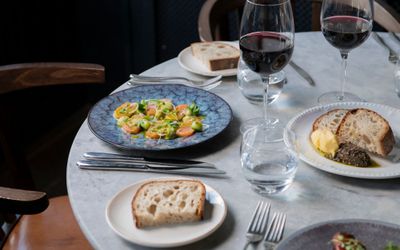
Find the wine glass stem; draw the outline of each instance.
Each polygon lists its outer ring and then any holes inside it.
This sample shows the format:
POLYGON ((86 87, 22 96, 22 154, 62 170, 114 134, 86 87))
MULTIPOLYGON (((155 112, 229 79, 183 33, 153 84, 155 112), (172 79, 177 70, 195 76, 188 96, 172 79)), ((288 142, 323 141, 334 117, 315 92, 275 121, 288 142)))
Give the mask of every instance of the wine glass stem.
POLYGON ((346 83, 347 77, 347 64, 348 52, 343 52, 341 51, 342 62, 341 63, 342 72, 341 85, 341 89, 340 94, 338 97, 339 101, 343 101, 345 97, 344 91, 344 87, 346 83))
POLYGON ((269 80, 269 75, 262 75, 262 81, 264 89, 263 96, 263 104, 264 112, 263 111, 264 124, 267 126, 269 124, 268 107, 268 98, 269 88, 269 84, 270 78, 269 80))

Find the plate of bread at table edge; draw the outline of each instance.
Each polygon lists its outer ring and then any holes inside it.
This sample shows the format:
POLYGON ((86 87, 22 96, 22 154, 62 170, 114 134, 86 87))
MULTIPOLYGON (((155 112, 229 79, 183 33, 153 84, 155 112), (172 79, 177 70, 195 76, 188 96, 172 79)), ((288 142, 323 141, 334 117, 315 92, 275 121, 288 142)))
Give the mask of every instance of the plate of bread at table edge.
POLYGON ((197 179, 192 179, 181 177, 166 177, 162 178, 147 179, 133 184, 125 188, 119 192, 111 199, 106 208, 106 219, 108 224, 113 230, 117 234, 126 240, 136 244, 151 247, 175 247, 189 244, 204 238, 211 234, 221 226, 226 216, 227 210, 226 204, 220 194, 211 187, 197 179))
MULTIPOLYGON (((400 126, 400 110, 386 105, 363 102, 345 102, 329 104, 308 109, 291 119, 286 127, 297 135, 296 146, 299 150, 300 158, 305 162, 314 167, 331 173, 349 177, 369 179, 384 179, 400 177, 400 147, 399 142, 400 126)), ((286 145, 292 143, 287 138, 287 134, 283 134, 286 145)))
POLYGON ((181 51, 178 56, 178 62, 181 67, 190 72, 205 76, 216 76, 220 75, 225 76, 233 76, 237 74, 237 67, 240 55, 240 51, 237 43, 234 42, 218 41, 212 42, 197 42, 193 43, 188 47, 181 51))

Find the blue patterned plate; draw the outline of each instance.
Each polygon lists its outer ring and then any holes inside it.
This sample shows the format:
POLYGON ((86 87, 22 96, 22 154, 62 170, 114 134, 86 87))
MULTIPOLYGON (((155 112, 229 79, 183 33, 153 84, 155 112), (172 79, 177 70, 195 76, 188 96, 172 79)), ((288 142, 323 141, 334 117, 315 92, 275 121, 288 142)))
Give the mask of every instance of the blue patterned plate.
POLYGON ((212 138, 222 132, 229 124, 232 119, 232 111, 229 105, 220 97, 210 92, 200 89, 178 84, 159 84, 155 85, 145 85, 134 87, 109 95, 98 102, 90 111, 88 117, 88 123, 91 130, 98 138, 117 147, 125 149, 148 150, 164 150, 182 148, 198 144, 212 138), (113 117, 113 111, 120 105, 125 102, 137 102, 143 99, 162 99, 167 98, 172 100, 174 104, 190 103, 194 102, 200 107, 200 114, 205 116, 203 122, 207 127, 204 131, 196 133, 190 137, 167 140, 161 139, 157 140, 144 138, 142 134, 136 138, 124 132, 117 126, 116 121, 113 117))

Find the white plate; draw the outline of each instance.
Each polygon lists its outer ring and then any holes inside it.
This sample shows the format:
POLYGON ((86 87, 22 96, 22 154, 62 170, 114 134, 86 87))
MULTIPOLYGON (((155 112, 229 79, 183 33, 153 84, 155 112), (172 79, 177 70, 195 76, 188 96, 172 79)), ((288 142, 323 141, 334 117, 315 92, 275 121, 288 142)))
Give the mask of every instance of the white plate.
MULTIPOLYGON (((306 110, 289 121, 286 128, 293 130, 297 136, 297 141, 301 159, 312 166, 325 171, 339 175, 358 178, 369 179, 384 179, 400 177, 400 148, 398 135, 400 134, 400 127, 397 125, 400 124, 400 110, 395 108, 379 104, 359 102, 345 102, 343 103, 334 103, 316 107, 306 110), (313 147, 310 140, 310 134, 312 129, 312 125, 316 118, 332 109, 336 109, 339 108, 349 109, 356 108, 366 108, 375 111, 388 121, 393 131, 396 140, 396 144, 393 150, 387 157, 383 158, 371 155, 371 158, 378 163, 381 167, 371 168, 365 168, 353 167, 330 160, 320 155, 313 147)), ((287 139, 287 135, 284 133, 284 138, 286 145, 290 144, 287 139)))
MULTIPOLYGON (((220 75, 225 76, 233 76, 237 74, 237 69, 230 69, 214 71, 210 71, 204 64, 193 56, 190 47, 187 47, 179 53, 178 58, 178 62, 181 67, 190 72, 205 76, 216 76, 220 75)), ((238 43, 236 42, 224 42, 226 43, 234 46, 238 48, 238 43)))
POLYGON ((106 211, 106 220, 110 227, 121 237, 131 242, 141 245, 151 247, 174 247, 188 244, 204 238, 214 232, 223 222, 226 216, 227 208, 225 203, 220 194, 211 187, 205 184, 206 190, 206 198, 204 219, 199 222, 175 225, 162 226, 158 227, 152 227, 141 229, 136 228, 131 209, 131 202, 135 193, 143 183, 154 180, 179 179, 188 179, 181 177, 167 177, 169 178, 148 179, 131 185, 125 188, 113 197, 107 206, 106 211))

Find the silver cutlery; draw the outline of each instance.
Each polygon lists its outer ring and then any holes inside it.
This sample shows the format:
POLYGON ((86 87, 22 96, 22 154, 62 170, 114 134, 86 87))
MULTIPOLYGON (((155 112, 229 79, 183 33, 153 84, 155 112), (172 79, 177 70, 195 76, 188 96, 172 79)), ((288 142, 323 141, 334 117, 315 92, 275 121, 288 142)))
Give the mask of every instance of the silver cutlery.
POLYGON ((122 162, 118 162, 102 160, 81 160, 76 163, 78 167, 82 169, 99 170, 108 170, 127 171, 146 172, 155 173, 176 174, 199 175, 222 175, 227 172, 214 168, 209 168, 190 166, 157 165, 157 164, 142 163, 122 162))
POLYGON ((292 61, 290 61, 289 64, 294 70, 308 82, 311 86, 315 86, 315 81, 313 79, 307 72, 294 62, 292 61))
POLYGON ((183 77, 162 77, 144 76, 133 74, 130 75, 130 80, 128 81, 128 85, 135 86, 133 85, 140 84, 153 84, 163 82, 169 82, 174 81, 172 82, 177 82, 194 87, 201 88, 207 90, 213 89, 214 88, 218 86, 222 83, 221 78, 222 80, 222 76, 220 75, 207 80, 194 80, 183 77))
POLYGON ((245 249, 247 248, 249 244, 254 243, 260 242, 263 238, 264 233, 265 231, 265 227, 267 223, 270 209, 271 205, 268 203, 264 203, 263 201, 259 201, 257 206, 253 214, 246 233, 247 242, 244 248, 245 249))
POLYGON ((390 32, 390 34, 392 37, 392 39, 393 37, 395 41, 400 44, 400 36, 393 32, 390 32))
POLYGON ((397 54, 384 40, 384 39, 375 32, 372 32, 372 37, 381 45, 385 48, 389 50, 389 56, 388 58, 389 62, 394 63, 395 63, 399 60, 399 56, 397 54))
POLYGON ((264 243, 265 249, 270 250, 268 249, 273 250, 282 238, 284 230, 286 219, 286 214, 278 212, 275 212, 273 216, 272 221, 270 225, 267 230, 264 240, 264 243))
POLYGON ((86 152, 83 156, 86 160, 91 160, 128 163, 151 164, 155 166, 163 166, 167 167, 170 166, 186 168, 194 167, 199 168, 215 168, 215 164, 200 161, 180 159, 162 159, 158 158, 142 157, 126 155, 121 154, 98 152, 86 152))

